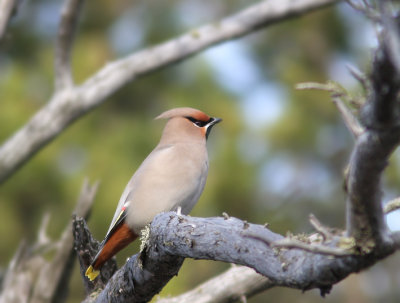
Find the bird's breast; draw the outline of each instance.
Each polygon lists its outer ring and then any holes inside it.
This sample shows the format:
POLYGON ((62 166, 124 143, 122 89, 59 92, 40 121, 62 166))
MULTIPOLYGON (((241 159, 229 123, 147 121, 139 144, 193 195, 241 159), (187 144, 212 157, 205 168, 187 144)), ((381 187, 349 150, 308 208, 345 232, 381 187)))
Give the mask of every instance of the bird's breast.
POLYGON ((174 210, 181 206, 183 214, 188 214, 197 202, 204 188, 208 172, 208 158, 206 148, 201 144, 175 144, 168 146, 162 146, 157 148, 149 155, 135 174, 130 182, 131 188, 127 197, 130 202, 127 219, 128 224, 136 233, 152 220, 156 214, 166 211, 174 210))

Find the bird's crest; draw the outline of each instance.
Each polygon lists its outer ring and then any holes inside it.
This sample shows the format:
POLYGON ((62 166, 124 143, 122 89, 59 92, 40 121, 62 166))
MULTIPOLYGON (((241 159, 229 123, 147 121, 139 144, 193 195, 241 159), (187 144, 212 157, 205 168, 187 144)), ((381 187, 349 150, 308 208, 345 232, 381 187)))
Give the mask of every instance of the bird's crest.
POLYGON ((210 117, 201 111, 193 108, 187 107, 182 107, 180 108, 176 108, 166 111, 155 118, 156 119, 170 119, 176 117, 190 117, 195 119, 199 121, 203 121, 206 122, 210 120, 210 117))

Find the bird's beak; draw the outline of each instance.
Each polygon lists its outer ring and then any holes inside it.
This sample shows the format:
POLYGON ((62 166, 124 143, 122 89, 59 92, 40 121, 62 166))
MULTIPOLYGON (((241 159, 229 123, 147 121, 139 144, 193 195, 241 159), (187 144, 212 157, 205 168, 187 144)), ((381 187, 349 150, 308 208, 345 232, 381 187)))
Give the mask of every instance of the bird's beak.
POLYGON ((220 118, 213 117, 209 120, 211 121, 207 124, 206 137, 207 140, 212 127, 216 124, 222 121, 222 119, 220 118))
POLYGON ((222 121, 222 120, 223 119, 214 117, 213 116, 212 121, 210 121, 209 125, 212 126, 222 121))

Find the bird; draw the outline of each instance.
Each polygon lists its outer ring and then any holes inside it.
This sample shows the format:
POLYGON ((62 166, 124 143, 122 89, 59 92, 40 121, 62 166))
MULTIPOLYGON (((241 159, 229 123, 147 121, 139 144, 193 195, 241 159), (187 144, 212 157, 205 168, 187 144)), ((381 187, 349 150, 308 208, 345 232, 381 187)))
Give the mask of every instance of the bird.
POLYGON ((136 171, 126 186, 121 196, 115 213, 107 233, 85 274, 91 282, 99 275, 101 266, 119 251, 135 240, 143 228, 150 223, 158 213, 170 211, 178 211, 187 216, 197 202, 205 186, 209 166, 206 142, 213 126, 223 119, 209 116, 200 110, 188 107, 182 107, 167 110, 154 119, 167 119, 159 143, 145 159, 136 171))

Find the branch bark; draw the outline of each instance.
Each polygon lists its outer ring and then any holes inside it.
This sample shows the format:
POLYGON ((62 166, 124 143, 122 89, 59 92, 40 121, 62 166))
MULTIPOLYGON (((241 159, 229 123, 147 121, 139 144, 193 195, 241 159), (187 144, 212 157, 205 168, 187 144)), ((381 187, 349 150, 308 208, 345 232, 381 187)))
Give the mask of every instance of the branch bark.
POLYGON ((222 42, 240 37, 261 28, 295 16, 301 15, 337 2, 339 0, 266 0, 252 6, 238 13, 214 23, 206 25, 174 39, 148 49, 143 50, 108 64, 81 85, 62 90, 53 95, 47 105, 41 109, 20 129, 0 147, 0 183, 5 181, 11 175, 37 152, 77 119, 101 104, 111 95, 126 84, 153 71, 185 59, 207 48, 222 42))

